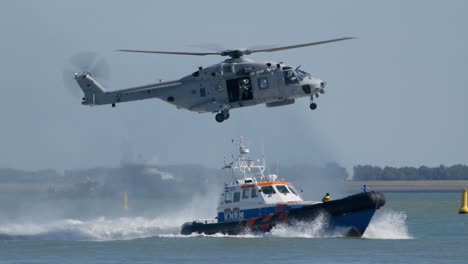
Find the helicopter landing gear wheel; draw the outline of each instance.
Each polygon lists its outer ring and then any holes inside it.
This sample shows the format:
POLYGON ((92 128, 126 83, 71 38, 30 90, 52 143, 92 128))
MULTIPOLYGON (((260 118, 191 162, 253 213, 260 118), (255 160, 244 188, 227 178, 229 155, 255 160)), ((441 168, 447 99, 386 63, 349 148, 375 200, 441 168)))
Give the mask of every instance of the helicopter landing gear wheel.
POLYGON ((220 113, 216 114, 215 118, 218 123, 221 123, 226 119, 224 114, 220 113))
POLYGON ((230 116, 229 112, 226 112, 224 115, 224 120, 228 120, 230 116))
POLYGON ((317 104, 313 102, 313 96, 314 96, 313 94, 310 98, 310 108, 311 110, 315 110, 317 108, 317 104))

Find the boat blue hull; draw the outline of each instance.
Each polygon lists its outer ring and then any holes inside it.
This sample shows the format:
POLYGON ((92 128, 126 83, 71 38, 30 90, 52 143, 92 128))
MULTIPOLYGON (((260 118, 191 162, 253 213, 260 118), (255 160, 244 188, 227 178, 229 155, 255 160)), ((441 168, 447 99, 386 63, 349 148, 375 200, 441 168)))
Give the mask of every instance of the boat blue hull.
POLYGON ((187 235, 193 233, 197 233, 212 234, 219 233, 235 235, 248 231, 270 231, 275 225, 282 224, 294 225, 298 222, 312 222, 322 215, 328 222, 327 228, 334 229, 336 228, 345 229, 348 236, 360 236, 364 233, 372 218, 376 210, 382 207, 385 203, 385 198, 382 193, 374 192, 368 192, 354 195, 328 202, 309 205, 304 205, 300 207, 291 207, 283 206, 281 210, 271 213, 250 218, 246 220, 230 221, 226 221, 226 219, 219 219, 218 223, 209 223, 191 222, 185 223, 182 227, 181 234, 187 235))
POLYGON ((376 211, 374 208, 369 210, 359 211, 344 215, 339 215, 335 216, 330 219, 330 224, 329 224, 331 228, 343 228, 347 229, 347 236, 360 236, 364 233, 368 226, 372 218, 376 211))

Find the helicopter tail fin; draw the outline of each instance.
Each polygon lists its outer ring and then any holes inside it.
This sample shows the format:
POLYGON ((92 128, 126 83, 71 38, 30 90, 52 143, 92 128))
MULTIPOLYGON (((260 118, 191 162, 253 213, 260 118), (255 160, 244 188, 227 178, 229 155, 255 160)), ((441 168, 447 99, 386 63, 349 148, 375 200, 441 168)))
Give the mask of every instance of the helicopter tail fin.
POLYGON ((80 75, 75 75, 75 79, 84 93, 84 96, 82 102, 83 105, 98 105, 104 103, 104 96, 106 92, 105 88, 101 85, 88 73, 84 73, 80 75))

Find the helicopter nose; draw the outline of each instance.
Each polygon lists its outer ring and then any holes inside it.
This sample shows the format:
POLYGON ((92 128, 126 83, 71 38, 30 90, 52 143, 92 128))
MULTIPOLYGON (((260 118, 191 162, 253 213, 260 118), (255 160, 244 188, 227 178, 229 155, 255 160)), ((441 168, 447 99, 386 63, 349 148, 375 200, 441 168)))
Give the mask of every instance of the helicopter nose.
POLYGON ((320 80, 320 86, 318 90, 319 93, 324 94, 325 92, 325 88, 327 84, 327 82, 320 80))

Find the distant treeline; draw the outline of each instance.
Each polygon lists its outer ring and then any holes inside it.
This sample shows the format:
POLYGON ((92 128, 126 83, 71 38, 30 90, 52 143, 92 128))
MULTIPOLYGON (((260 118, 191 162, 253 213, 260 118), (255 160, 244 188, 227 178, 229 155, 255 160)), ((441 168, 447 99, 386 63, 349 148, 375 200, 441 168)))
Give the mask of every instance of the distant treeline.
POLYGON ((65 183, 69 180, 66 179, 55 170, 51 169, 35 171, 27 171, 15 169, 5 168, 0 168, 0 183, 11 183, 15 184, 28 183, 65 183))
POLYGON ((432 167, 422 166, 418 168, 416 167, 402 167, 398 168, 392 167, 386 167, 382 168, 377 166, 365 165, 359 165, 354 167, 353 180, 359 181, 372 180, 384 180, 388 181, 407 180, 468 180, 468 165, 459 165, 447 166, 441 165, 437 167, 432 167))

